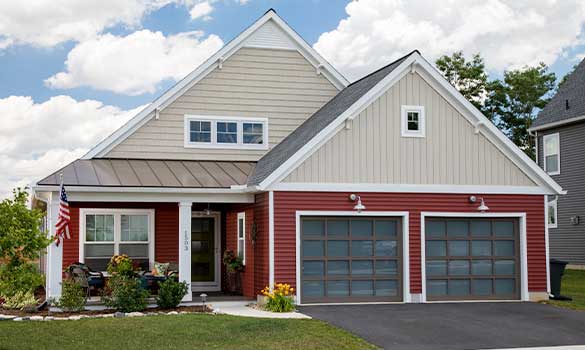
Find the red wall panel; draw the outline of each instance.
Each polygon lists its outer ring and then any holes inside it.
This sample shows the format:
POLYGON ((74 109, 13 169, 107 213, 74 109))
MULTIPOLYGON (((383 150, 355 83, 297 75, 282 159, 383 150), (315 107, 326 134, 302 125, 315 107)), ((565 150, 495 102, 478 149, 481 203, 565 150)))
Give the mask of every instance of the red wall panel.
MULTIPOLYGON (((304 210, 353 211, 354 203, 348 199, 350 193, 336 192, 274 192, 275 270, 275 281, 296 284, 296 210, 304 210)), ((420 213, 424 211, 445 212, 477 212, 477 204, 469 204, 469 195, 465 194, 362 193, 358 193, 368 211, 409 211, 410 288, 412 293, 421 293, 421 270, 420 213)), ((529 291, 540 292, 546 291, 546 270, 544 196, 540 195, 484 195, 484 199, 490 208, 490 213, 501 212, 525 212, 527 217, 527 237, 528 285, 529 291)))

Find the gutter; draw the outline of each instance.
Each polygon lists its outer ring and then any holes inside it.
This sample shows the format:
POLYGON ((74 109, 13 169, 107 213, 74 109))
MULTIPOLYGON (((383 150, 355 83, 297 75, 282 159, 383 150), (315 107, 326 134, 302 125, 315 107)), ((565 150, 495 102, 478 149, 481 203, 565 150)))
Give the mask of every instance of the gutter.
POLYGON ((585 120, 585 115, 583 116, 575 117, 555 122, 553 122, 534 127, 529 128, 528 131, 531 132, 547 129, 553 128, 555 127, 564 125, 585 120))

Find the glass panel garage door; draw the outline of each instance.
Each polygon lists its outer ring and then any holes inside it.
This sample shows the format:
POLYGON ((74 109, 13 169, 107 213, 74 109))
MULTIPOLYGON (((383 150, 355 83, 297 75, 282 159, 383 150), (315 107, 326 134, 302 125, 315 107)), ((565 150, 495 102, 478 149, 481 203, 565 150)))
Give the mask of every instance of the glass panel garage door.
POLYGON ((302 217, 301 222, 301 295, 302 303, 327 302, 388 301, 402 301, 401 260, 401 230, 400 219, 392 218, 315 217, 314 217, 302 217))
POLYGON ((458 300, 519 299, 520 284, 519 239, 517 219, 503 219, 432 218, 425 221, 426 248, 426 291, 428 300, 458 300))

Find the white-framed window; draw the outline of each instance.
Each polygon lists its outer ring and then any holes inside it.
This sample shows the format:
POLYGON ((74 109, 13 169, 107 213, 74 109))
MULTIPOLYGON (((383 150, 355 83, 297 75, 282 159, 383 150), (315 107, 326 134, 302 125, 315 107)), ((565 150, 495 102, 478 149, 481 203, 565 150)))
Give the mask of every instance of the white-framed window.
POLYGON ((543 135, 543 149, 544 169, 548 174, 552 175, 556 175, 560 174, 560 144, 559 133, 554 133, 556 134, 543 135))
POLYGON ((237 214, 237 252, 238 256, 242 258, 244 266, 245 265, 246 251, 246 244, 245 240, 246 236, 246 231, 245 212, 241 212, 237 214))
POLYGON ((557 228, 558 222, 558 213, 557 208, 558 200, 558 196, 549 196, 548 199, 548 227, 551 228, 557 228))
POLYGON ((79 259, 95 271, 106 271, 108 263, 113 255, 126 254, 143 270, 148 271, 152 268, 154 261, 154 210, 150 209, 80 209, 79 242, 79 259))
POLYGON ((268 120, 265 118, 258 118, 207 116, 185 115, 184 132, 184 146, 187 148, 223 148, 246 149, 268 149, 268 120))
POLYGON ((401 135, 404 137, 425 137, 425 129, 426 125, 425 114, 425 110, 424 106, 419 106, 403 105, 401 108, 401 135))

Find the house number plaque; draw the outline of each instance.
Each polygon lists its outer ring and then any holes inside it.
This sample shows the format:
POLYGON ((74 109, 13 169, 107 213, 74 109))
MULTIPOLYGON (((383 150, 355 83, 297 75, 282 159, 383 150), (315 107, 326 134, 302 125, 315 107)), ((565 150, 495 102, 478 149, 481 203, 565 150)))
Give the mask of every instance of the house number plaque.
POLYGON ((184 232, 184 251, 189 251, 189 246, 190 242, 188 232, 186 229, 184 232))

